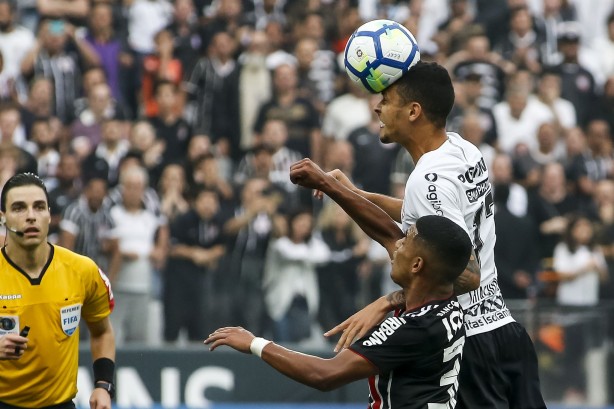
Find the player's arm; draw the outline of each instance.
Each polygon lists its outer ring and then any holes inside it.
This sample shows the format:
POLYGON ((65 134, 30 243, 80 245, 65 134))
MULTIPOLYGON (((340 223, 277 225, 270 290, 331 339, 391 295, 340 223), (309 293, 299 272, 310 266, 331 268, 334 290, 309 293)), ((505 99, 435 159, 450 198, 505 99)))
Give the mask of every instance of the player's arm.
POLYGON ((343 351, 330 359, 326 359, 293 351, 271 342, 261 347, 266 341, 260 338, 253 344, 255 337, 248 331, 239 327, 219 328, 204 341, 212 351, 220 346, 225 345, 245 353, 254 353, 261 356, 264 361, 279 372, 296 381, 322 391, 330 391, 354 381, 378 374, 378 368, 362 357, 355 353, 348 350, 343 351), (261 341, 260 349, 256 344, 261 341))
POLYGON ((481 279, 481 270, 474 251, 472 250, 471 256, 467 266, 463 273, 455 280, 454 285, 454 291, 456 295, 464 294, 479 288, 481 279))
MULTIPOLYGON (((115 346, 114 335, 109 316, 97 321, 87 321, 87 325, 90 333, 90 348, 92 357, 94 372, 95 383, 112 384, 114 380, 115 363, 115 346)), ((94 409, 104 409, 111 408, 111 393, 104 389, 95 387, 90 398, 90 407, 94 409)))

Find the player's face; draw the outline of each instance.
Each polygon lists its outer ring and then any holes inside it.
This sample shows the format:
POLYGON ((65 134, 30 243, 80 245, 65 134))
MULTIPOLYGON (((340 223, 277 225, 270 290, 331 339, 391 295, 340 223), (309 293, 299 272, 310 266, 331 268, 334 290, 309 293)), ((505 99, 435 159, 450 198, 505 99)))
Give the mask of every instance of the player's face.
POLYGON ((51 217, 45 193, 40 187, 33 185, 27 185, 13 188, 8 192, 6 200, 6 224, 8 228, 23 232, 23 236, 12 235, 19 241, 30 246, 35 246, 46 242, 51 217))
POLYGON ((399 130, 408 125, 407 121, 403 122, 404 105, 396 90, 395 84, 381 92, 382 97, 380 101, 375 107, 374 111, 378 115, 380 122, 380 140, 384 143, 391 143, 399 141, 399 130))
POLYGON ((397 241, 396 246, 396 250, 393 254, 392 262, 391 277, 393 281, 402 287, 407 287, 413 276, 410 272, 416 260, 416 243, 418 232, 414 224, 408 229, 406 237, 403 238, 397 241))

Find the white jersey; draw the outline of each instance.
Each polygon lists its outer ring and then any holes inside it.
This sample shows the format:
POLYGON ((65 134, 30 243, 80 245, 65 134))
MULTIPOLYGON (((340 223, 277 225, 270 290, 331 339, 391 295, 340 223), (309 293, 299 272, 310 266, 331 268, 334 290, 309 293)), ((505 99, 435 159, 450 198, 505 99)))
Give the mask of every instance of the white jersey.
POLYGON ((447 217, 462 227, 471 237, 475 253, 481 269, 481 279, 480 288, 458 297, 465 312, 465 328, 468 336, 490 331, 514 321, 502 297, 497 280, 497 272, 494 260, 494 250, 496 241, 493 197, 487 168, 481 153, 474 145, 454 133, 448 133, 448 140, 439 148, 423 155, 408 178, 401 217, 403 230, 407 231, 408 227, 416 222, 419 217, 434 214, 447 217))

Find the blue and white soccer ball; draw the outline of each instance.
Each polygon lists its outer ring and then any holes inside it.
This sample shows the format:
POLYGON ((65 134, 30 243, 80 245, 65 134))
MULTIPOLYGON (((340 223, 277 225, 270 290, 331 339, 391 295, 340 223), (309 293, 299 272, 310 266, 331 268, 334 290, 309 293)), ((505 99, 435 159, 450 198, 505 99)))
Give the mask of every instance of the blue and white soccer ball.
POLYGON ((420 52, 416 40, 410 31, 402 25, 392 20, 374 20, 360 26, 351 36, 344 51, 344 63, 347 74, 355 82, 360 84, 371 93, 380 93, 397 80, 415 64, 420 60, 420 52))

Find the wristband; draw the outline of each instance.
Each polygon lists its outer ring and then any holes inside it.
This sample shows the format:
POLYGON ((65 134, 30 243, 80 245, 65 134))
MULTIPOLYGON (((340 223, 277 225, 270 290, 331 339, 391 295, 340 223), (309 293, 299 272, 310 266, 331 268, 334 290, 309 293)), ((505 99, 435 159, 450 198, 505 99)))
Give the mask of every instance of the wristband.
POLYGON ((113 383, 114 377, 115 367, 115 363, 111 359, 107 358, 99 358, 94 361, 93 365, 94 381, 104 381, 109 383, 113 383))
POLYGON ((270 343, 272 342, 272 341, 259 337, 255 337, 252 341, 250 345, 250 350, 252 354, 257 356, 261 359, 262 352, 264 347, 270 343))

